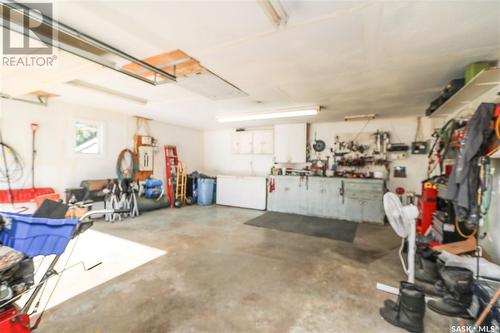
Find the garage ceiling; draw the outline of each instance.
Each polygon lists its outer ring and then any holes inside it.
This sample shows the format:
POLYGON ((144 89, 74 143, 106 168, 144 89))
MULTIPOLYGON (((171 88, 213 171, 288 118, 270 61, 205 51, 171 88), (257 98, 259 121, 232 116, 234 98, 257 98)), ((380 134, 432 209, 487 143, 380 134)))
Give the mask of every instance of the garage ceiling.
MULTIPOLYGON (((466 65, 471 62, 500 58, 500 2, 496 1, 282 1, 289 16, 288 25, 282 29, 275 28, 256 1, 56 1, 54 7, 55 19, 141 59, 180 49, 199 61, 206 68, 246 92, 248 96, 219 100, 210 99, 173 83, 154 87, 107 69, 83 66, 70 77, 66 71, 63 79, 48 81, 37 72, 35 82, 45 82, 37 86, 30 83, 29 91, 42 90, 57 94, 60 100, 140 115, 176 124, 203 129, 226 127, 216 122, 216 115, 268 110, 304 105, 322 105, 324 111, 308 121, 339 121, 346 115, 376 113, 387 117, 422 114, 429 102, 449 80, 462 76, 466 65), (76 79, 149 100, 145 106, 96 92, 84 91, 64 82, 76 79)), ((76 62, 72 57, 59 57, 61 68, 66 68, 62 62, 76 62)), ((2 84, 5 88, 14 74, 3 74, 2 84)), ((263 122, 249 122, 245 126, 274 123, 270 120, 263 122)))

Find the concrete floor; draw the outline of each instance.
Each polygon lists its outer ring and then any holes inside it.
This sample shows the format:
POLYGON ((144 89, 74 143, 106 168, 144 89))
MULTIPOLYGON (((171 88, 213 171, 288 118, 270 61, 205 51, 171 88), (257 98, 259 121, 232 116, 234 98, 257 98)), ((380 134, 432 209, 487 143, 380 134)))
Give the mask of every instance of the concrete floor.
MULTIPOLYGON (((379 315, 378 311, 385 298, 396 298, 376 290, 375 285, 377 281, 396 286, 404 278, 397 255, 400 239, 387 227, 365 224, 359 225, 354 244, 248 226, 244 222, 263 213, 259 211, 213 206, 207 207, 193 206, 180 209, 169 209, 147 213, 136 219, 113 224, 97 223, 94 229, 167 251, 165 255, 69 300, 47 312, 37 333, 84 333, 247 332, 382 332, 386 333, 403 331, 386 323, 379 315)), ((427 310, 425 322, 427 332, 449 332, 448 319, 427 310)))

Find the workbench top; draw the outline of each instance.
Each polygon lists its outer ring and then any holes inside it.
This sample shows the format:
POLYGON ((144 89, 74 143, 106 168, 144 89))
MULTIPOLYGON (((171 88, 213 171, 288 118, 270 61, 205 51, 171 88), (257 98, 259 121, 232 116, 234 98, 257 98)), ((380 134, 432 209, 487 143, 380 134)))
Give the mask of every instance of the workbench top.
MULTIPOLYGON (((309 179, 333 180, 338 180, 355 181, 384 182, 385 180, 386 179, 374 178, 358 178, 338 177, 317 176, 307 176, 309 179)), ((302 178, 306 177, 306 176, 292 175, 268 175, 269 178, 277 178, 275 177, 284 178, 302 178)))

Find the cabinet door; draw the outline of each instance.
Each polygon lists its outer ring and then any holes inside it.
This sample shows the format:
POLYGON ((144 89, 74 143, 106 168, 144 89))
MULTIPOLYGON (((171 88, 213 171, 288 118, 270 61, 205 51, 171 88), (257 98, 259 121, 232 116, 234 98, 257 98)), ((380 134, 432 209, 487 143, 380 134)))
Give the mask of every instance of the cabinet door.
POLYGON ((271 211, 283 212, 288 213, 303 214, 300 205, 301 200, 302 202, 302 189, 297 181, 297 177, 274 177, 275 183, 275 190, 268 194, 268 210, 271 211))
POLYGON ((252 149, 253 133, 250 131, 242 131, 244 132, 239 132, 240 138, 240 154, 250 154, 252 153, 252 149))
POLYGON ((383 224, 384 222, 384 216, 383 201, 381 200, 367 200, 363 201, 363 221, 367 222, 371 222, 383 224))
POLYGON ((357 199, 350 198, 346 197, 348 198, 345 198, 345 216, 346 220, 357 222, 362 222, 363 218, 363 206, 361 201, 357 199))
POLYGON ((345 205, 345 201, 340 194, 341 192, 342 180, 338 179, 330 179, 326 188, 326 194, 324 197, 324 205, 325 215, 332 218, 341 219, 345 219, 345 212, 346 208, 345 205))
POLYGON ((256 154, 272 154, 273 152, 273 131, 271 130, 255 130, 257 131, 253 131, 253 153, 256 154))
POLYGON ((303 124, 291 124, 275 125, 274 130, 274 150, 276 163, 306 163, 306 123, 303 124))
POLYGON ((306 152, 307 140, 306 135, 307 131, 306 124, 293 124, 290 129, 289 148, 289 160, 293 163, 306 163, 306 152))
POLYGON ((325 205, 327 189, 327 183, 321 179, 313 177, 309 177, 307 187, 304 182, 303 189, 305 196, 303 202, 305 210, 304 213, 306 215, 318 216, 323 217, 328 217, 326 210, 326 205, 325 205))
POLYGON ((239 154, 240 150, 240 137, 239 132, 235 132, 231 133, 231 153, 234 154, 239 154))
POLYGON ((253 135, 251 131, 244 131, 240 132, 236 132, 232 134, 231 152, 234 154, 251 154, 252 152, 252 147, 253 135))
POLYGON ((274 125, 274 149, 275 161, 278 163, 288 163, 288 155, 289 155, 288 151, 289 141, 287 127, 284 125, 274 125))

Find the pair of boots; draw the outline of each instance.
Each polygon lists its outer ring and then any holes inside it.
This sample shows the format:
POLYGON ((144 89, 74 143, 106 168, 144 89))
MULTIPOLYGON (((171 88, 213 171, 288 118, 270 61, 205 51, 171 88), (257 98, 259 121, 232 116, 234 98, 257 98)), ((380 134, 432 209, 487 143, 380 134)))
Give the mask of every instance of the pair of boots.
POLYGON ((391 324, 402 328, 413 333, 421 333, 424 329, 423 321, 425 312, 425 295, 422 289, 414 284, 408 282, 402 281, 400 285, 398 300, 396 303, 391 300, 384 300, 384 307, 380 309, 380 314, 385 320, 391 324))
POLYGON ((437 253, 427 247, 417 249, 415 260, 415 279, 424 282, 432 284, 439 280, 439 264, 438 260, 437 253))
POLYGON ((427 305, 432 310, 443 315, 457 317, 461 317, 465 319, 472 319, 467 310, 470 306, 472 302, 472 294, 473 272, 465 268, 448 266, 439 271, 442 279, 436 285, 436 289, 442 290, 443 294, 442 299, 429 301, 427 305))

